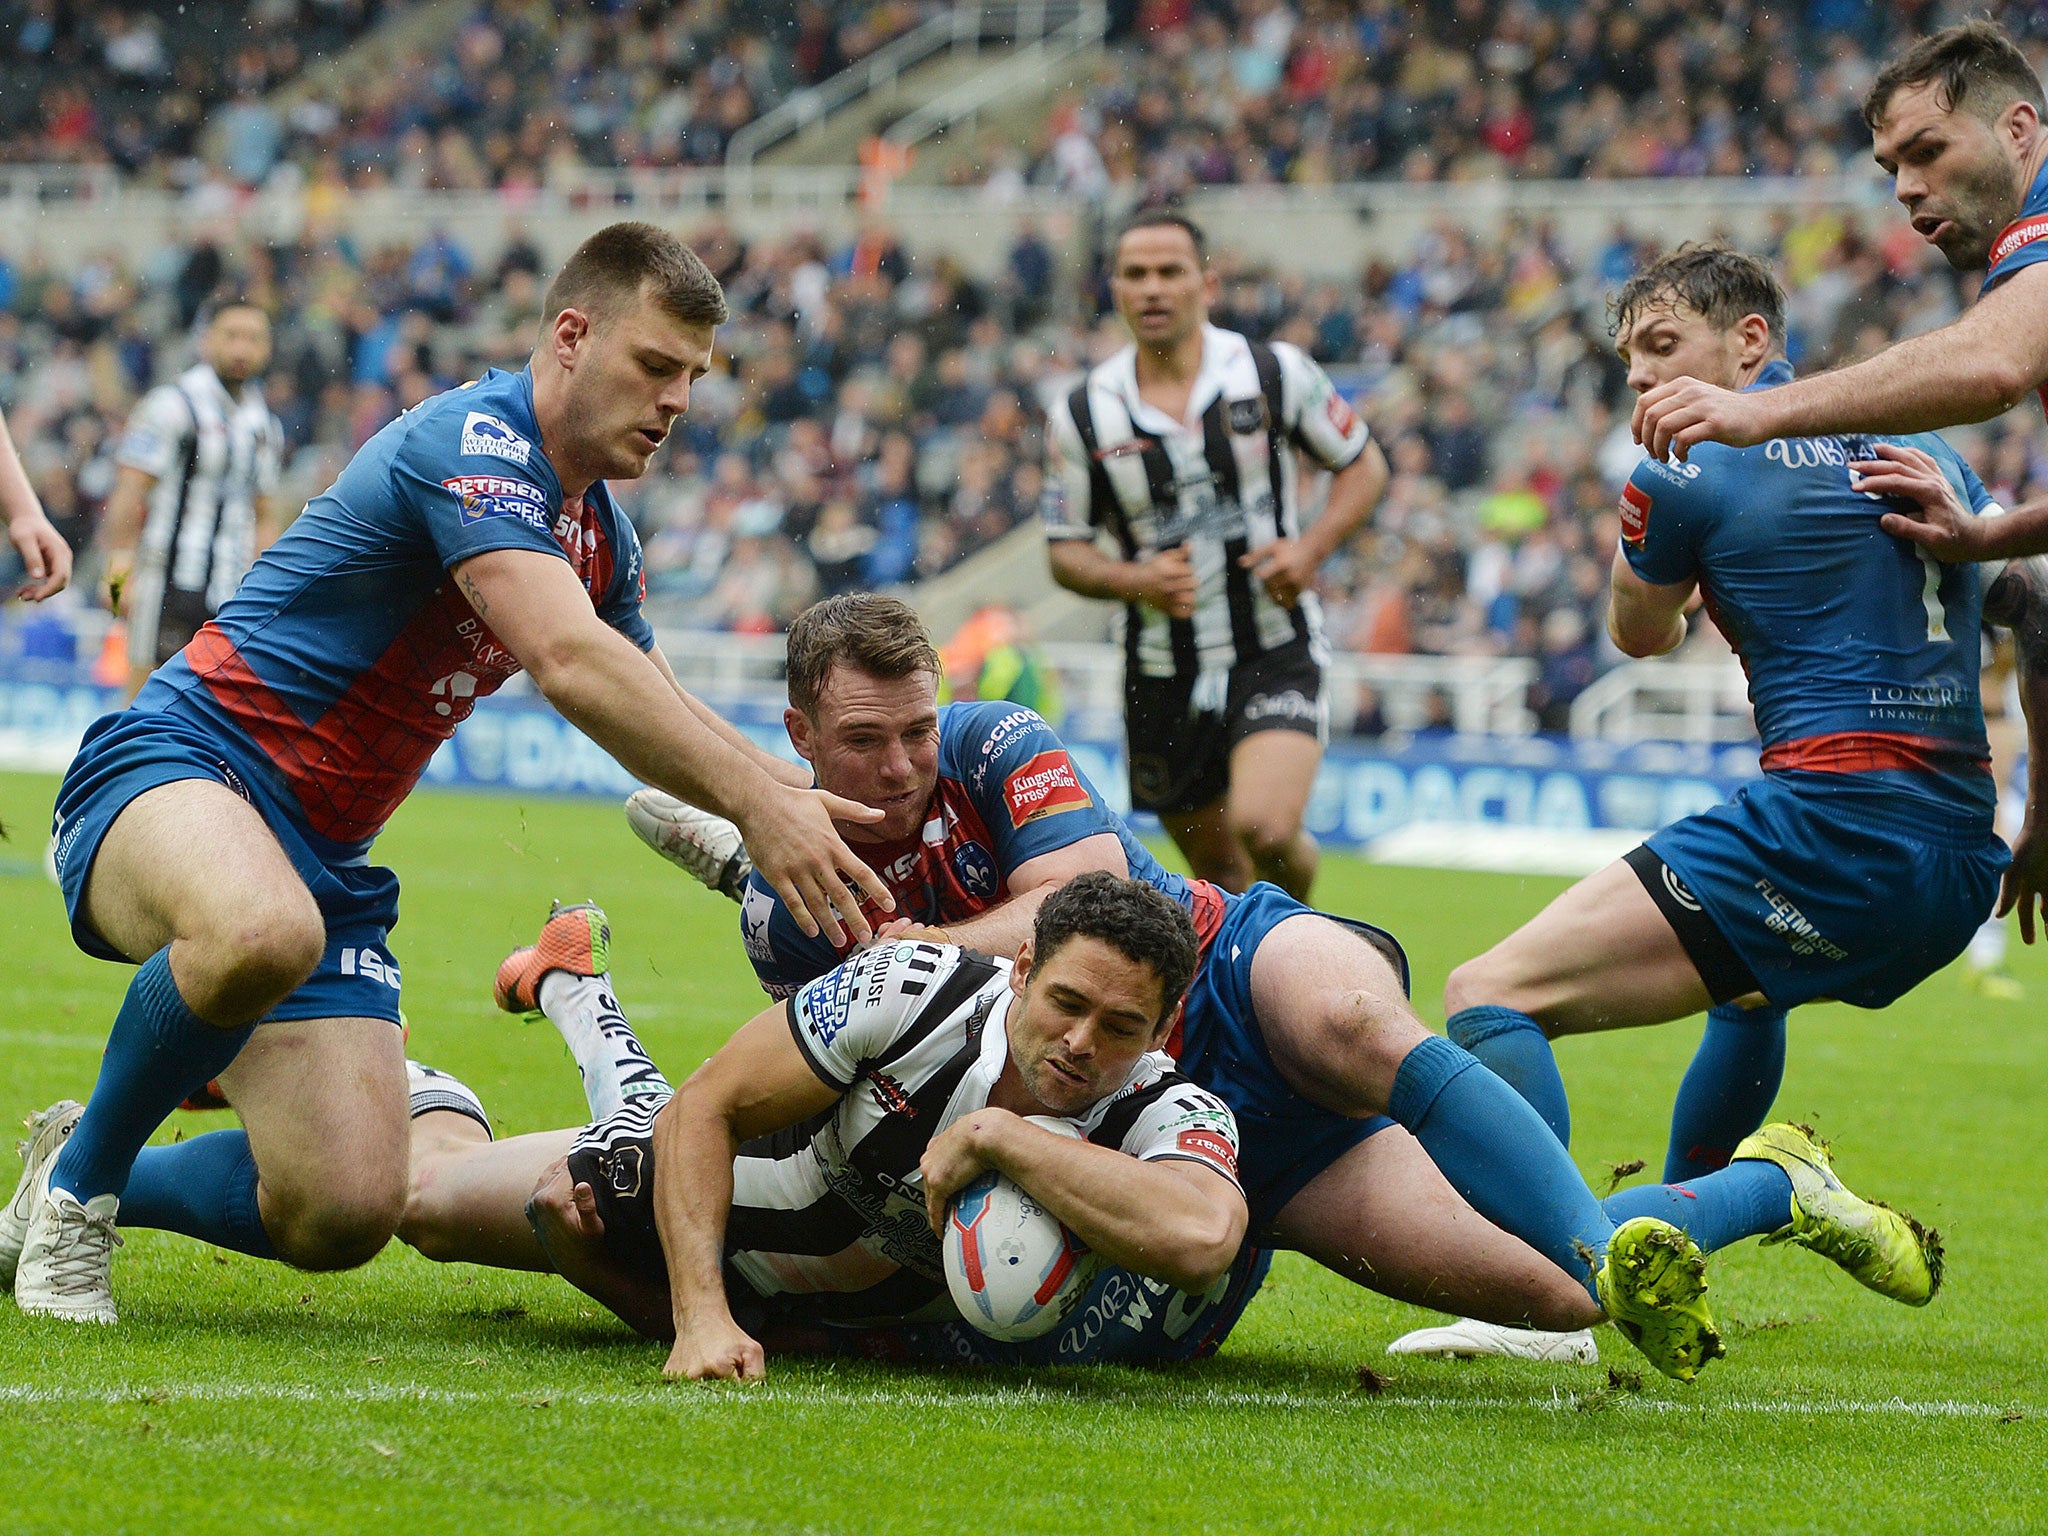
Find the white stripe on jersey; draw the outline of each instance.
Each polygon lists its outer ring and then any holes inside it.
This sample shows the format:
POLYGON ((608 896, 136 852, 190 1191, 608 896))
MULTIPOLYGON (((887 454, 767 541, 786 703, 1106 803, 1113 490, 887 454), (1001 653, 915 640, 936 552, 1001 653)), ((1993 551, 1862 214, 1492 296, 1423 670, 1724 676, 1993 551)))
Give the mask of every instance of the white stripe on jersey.
MULTIPOLYGON (((1142 401, 1136 383, 1136 346, 1127 347, 1091 371, 1085 381, 1098 463, 1118 505, 1097 507, 1090 458, 1064 393, 1049 408, 1050 469, 1043 512, 1048 539, 1091 539, 1104 528, 1128 535, 1130 557, 1141 559, 1179 542, 1188 547, 1198 580, 1197 608, 1190 626, 1195 665, 1203 670, 1231 666, 1305 634, 1319 661, 1323 656, 1321 613, 1314 593, 1304 594, 1297 614, 1277 603, 1228 554, 1234 540, 1250 551, 1299 532, 1299 468, 1293 448, 1299 446, 1329 470, 1345 467, 1363 451, 1369 434, 1317 364, 1292 345, 1276 342, 1271 349, 1279 376, 1281 451, 1275 454, 1255 353, 1245 337, 1211 326, 1204 329, 1203 359, 1189 398, 1190 421, 1176 421, 1142 401), (1228 457, 1211 462, 1218 424, 1228 457), (1218 481, 1234 473, 1237 495, 1218 481), (1246 617, 1251 631, 1240 645, 1239 625, 1246 617), (1144 449, 1155 438, 1164 457, 1144 449)), ((1147 605, 1126 605, 1126 623, 1137 627, 1131 654, 1143 675, 1169 678, 1177 673, 1173 622, 1147 605)))

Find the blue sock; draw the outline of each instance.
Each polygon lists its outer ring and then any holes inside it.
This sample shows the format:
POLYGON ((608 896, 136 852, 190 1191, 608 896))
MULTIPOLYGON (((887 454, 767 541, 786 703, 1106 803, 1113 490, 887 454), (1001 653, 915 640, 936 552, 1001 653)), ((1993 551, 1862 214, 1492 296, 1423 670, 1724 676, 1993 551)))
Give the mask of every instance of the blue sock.
POLYGON ((1542 1116, 1561 1145, 1570 1146, 1571 1126, 1568 1100, 1550 1043, 1535 1020, 1526 1013, 1500 1006, 1486 1005, 1464 1008, 1447 1020, 1447 1035, 1518 1092, 1542 1116))
POLYGON ((1413 1133, 1454 1188, 1486 1219, 1517 1236, 1592 1289, 1592 1271, 1596 1270, 1614 1227, 1559 1141, 1525 1100, 1456 1043, 1432 1035, 1415 1046, 1401 1062, 1389 1098, 1388 1115, 1413 1133))
POLYGON ((245 1130, 235 1129, 212 1133, 167 1146, 145 1147, 137 1156, 118 1215, 122 1227, 146 1227, 178 1232, 221 1247, 263 1258, 277 1257, 257 1210, 257 1169, 245 1130))
POLYGON ((253 1027, 218 1029, 195 1015, 175 987, 166 947, 144 962, 131 983, 112 1028, 95 1087, 83 1113, 55 1164, 51 1182, 83 1201, 105 1194, 122 1195, 136 1157, 149 1137, 179 1103, 230 1065, 253 1027))
POLYGON ((1770 1006, 1750 1011, 1726 1003, 1711 1010, 1701 1042, 1677 1092, 1663 1177, 1666 1183, 1682 1183, 1726 1166, 1740 1141, 1763 1125, 1782 1081, 1786 1043, 1786 1010, 1770 1006))
POLYGON ((1767 1235, 1790 1223, 1792 1192, 1791 1178, 1774 1162, 1746 1159, 1684 1183, 1642 1186, 1618 1192, 1603 1202, 1607 1214, 1617 1225, 1636 1216, 1655 1216, 1686 1230, 1704 1251, 1710 1252, 1747 1237, 1767 1235))

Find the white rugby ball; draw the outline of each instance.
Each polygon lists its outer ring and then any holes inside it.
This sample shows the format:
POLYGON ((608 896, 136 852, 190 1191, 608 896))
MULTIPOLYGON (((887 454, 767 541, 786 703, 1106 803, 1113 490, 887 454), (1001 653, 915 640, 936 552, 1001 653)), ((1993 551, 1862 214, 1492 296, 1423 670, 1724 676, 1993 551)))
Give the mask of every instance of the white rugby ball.
MULTIPOLYGON (((942 1247, 945 1271, 952 1299, 967 1322, 985 1335, 1005 1342, 1038 1338, 1056 1327, 1086 1292, 1099 1263, 1084 1243, 1016 1183, 991 1169, 962 1188, 950 1205, 942 1247)), ((1030 1123, 1079 1140, 1081 1132, 1068 1121, 1034 1115, 1030 1123)))

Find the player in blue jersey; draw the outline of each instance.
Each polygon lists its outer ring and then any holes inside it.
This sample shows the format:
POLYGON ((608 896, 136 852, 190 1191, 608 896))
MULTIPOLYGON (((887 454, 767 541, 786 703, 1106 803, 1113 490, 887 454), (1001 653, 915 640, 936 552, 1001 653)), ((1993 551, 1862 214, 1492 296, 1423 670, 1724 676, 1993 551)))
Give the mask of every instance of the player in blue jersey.
MULTIPOLYGON (((1554 1137, 1517 1097, 1462 1050, 1423 1029, 1406 1000, 1406 959, 1390 936, 1365 924, 1312 911, 1269 884, 1238 897, 1163 872, 1073 766, 1060 740, 1030 712, 935 706, 937 658, 911 610, 885 599, 849 595, 812 608, 791 628, 789 728, 827 788, 891 811, 893 844, 873 860, 896 885, 905 917, 884 932, 965 943, 1000 953, 1029 930, 1028 913, 1076 863, 1146 878, 1193 910, 1205 955, 1169 1049, 1190 1076, 1230 1104, 1244 1132, 1242 1170, 1255 1232, 1387 1294, 1554 1329, 1580 1328, 1601 1315, 1581 1280, 1616 1227, 1649 1200, 1711 1246, 1785 1224, 1785 1175, 1746 1169, 1704 1185, 1693 1202, 1630 1190, 1611 1211, 1596 1203, 1554 1137), (985 847, 965 828, 995 829, 985 846, 996 876, 967 883, 949 878, 961 846, 985 847), (1043 815, 1046 786, 1076 786, 1060 809, 1043 815)), ((810 981, 840 958, 826 948, 779 948, 772 902, 756 891, 742 923, 751 957, 771 992, 810 981)), ((738 839, 673 815, 643 829, 658 848, 711 884, 736 867, 738 839)), ((563 1024, 586 1075, 631 1072, 632 1062, 607 1063, 597 1030, 563 1024)), ((1677 1369, 1690 1375, 1713 1347, 1703 1331, 1677 1369)), ((548 1008, 559 1024, 576 1009, 548 1008)))
POLYGON ((552 283, 531 366, 433 397, 381 430, 260 561, 213 622, 146 684, 129 710, 94 723, 58 791, 54 852, 76 940, 89 954, 138 964, 88 1105, 57 1106, 39 1118, 21 1188, 0 1227, 0 1260, 25 1312, 111 1323, 114 1224, 160 1226, 311 1269, 357 1265, 383 1246, 399 1217, 405 1192, 405 1080, 397 1021, 400 972, 385 938, 397 919, 397 879, 368 861, 371 840, 475 701, 524 666, 548 699, 639 777, 719 804, 747 829, 756 857, 805 923, 868 929, 842 876, 856 878, 885 908, 890 897, 833 830, 874 813, 817 793, 679 690, 641 614, 640 545, 603 481, 642 474, 706 368, 726 303, 715 279, 686 246, 650 225, 620 223, 586 240, 552 283), (222 1078, 245 1127, 147 1151, 142 1144, 174 1105, 212 1078, 222 1078))
MULTIPOLYGON (((1743 662, 1762 746, 1763 779, 1725 805, 1679 821, 1563 894, 1515 934, 1452 973, 1444 992, 1449 1034, 1519 1089, 1567 1142, 1571 1117, 1549 1041, 1561 1035, 1652 1025, 1709 1010, 1707 1032, 1679 1091, 1663 1175, 1674 1186, 1758 1153, 1761 1128, 1783 1075, 1786 1010, 1819 997, 1881 1008, 1958 955, 1994 901, 2009 855, 1993 829, 1995 793, 1978 697, 1980 598, 1974 566, 1942 566, 1882 531, 1883 502, 1865 491, 1849 464, 1872 456, 1867 441, 1784 439, 1745 449, 1703 444, 1683 465, 1643 460, 1622 492, 1622 544, 1613 563, 1610 633, 1625 653, 1657 656, 1680 645, 1695 592, 1743 662)), ((1766 264, 1725 247, 1686 245, 1631 278, 1616 299, 1617 347, 1639 392, 1681 372, 1764 393, 1791 380, 1782 356, 1783 294, 1766 264)), ((1902 1217, 1874 1212, 1851 1272, 1896 1298, 1922 1305, 1939 1284, 1938 1249, 1902 1217)), ((1990 500, 1975 476, 1939 438, 1901 440, 1981 510, 1990 500)), ((1766 1186, 1780 1170, 1768 1159, 1736 1164, 1766 1186)), ((1795 1156, 1811 1163, 1820 1153, 1802 1142, 1795 1156)), ((1779 1161, 1795 1140, 1778 1134, 1779 1161)))

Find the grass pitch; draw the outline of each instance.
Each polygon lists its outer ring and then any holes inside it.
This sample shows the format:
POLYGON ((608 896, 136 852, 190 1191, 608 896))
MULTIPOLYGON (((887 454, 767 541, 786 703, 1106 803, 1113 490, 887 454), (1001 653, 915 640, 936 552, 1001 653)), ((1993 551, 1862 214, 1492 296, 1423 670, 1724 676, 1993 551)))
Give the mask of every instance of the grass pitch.
MULTIPOLYGON (((1825 1005, 1796 1013, 1780 1114, 1810 1119, 1835 1141, 1844 1176, 1944 1229, 1949 1286, 1924 1313, 1883 1301, 1809 1253, 1744 1245, 1712 1261, 1713 1299, 1732 1351, 1691 1388, 1659 1379, 1609 1333, 1599 1368, 1388 1360, 1385 1343, 1429 1315, 1369 1295, 1288 1254, 1218 1359, 1166 1374, 1117 1369, 1013 1374, 774 1361, 765 1388, 709 1390, 661 1383, 662 1355, 555 1280, 428 1263, 398 1245, 353 1274, 309 1277, 159 1233, 130 1232, 115 1271, 125 1321, 114 1331, 29 1323, 0 1305, 0 1532, 439 1531, 1296 1531, 2015 1532, 2048 1530, 2048 1313, 2042 1280, 2047 961, 2014 947, 2028 1002, 1981 1002, 1946 973, 1882 1015, 1825 1005)), ((416 1054, 469 1080, 508 1132, 562 1126, 585 1118, 575 1072, 554 1032, 499 1015, 488 995, 496 961, 535 932, 550 897, 600 899, 613 917, 616 982, 645 1042, 674 1077, 685 1073, 762 1003, 738 944, 734 909, 644 853, 613 806, 422 793, 398 815, 378 852, 405 880, 404 923, 395 936, 416 1054)), ((128 971, 80 956, 36 861, 55 781, 0 775, 0 817, 15 831, 0 870, 12 960, 0 974, 0 1110, 10 1116, 86 1090, 128 971)), ((1333 856, 1317 893, 1321 904, 1387 924, 1410 947, 1421 1011, 1437 1020, 1443 976, 1539 908, 1562 882, 1374 867, 1333 856)), ((1681 1025, 1562 1046, 1582 1167, 1604 1188, 1608 1164, 1661 1159, 1668 1104, 1699 1031, 1681 1025)), ((179 1116, 188 1135, 225 1118, 179 1116)))

